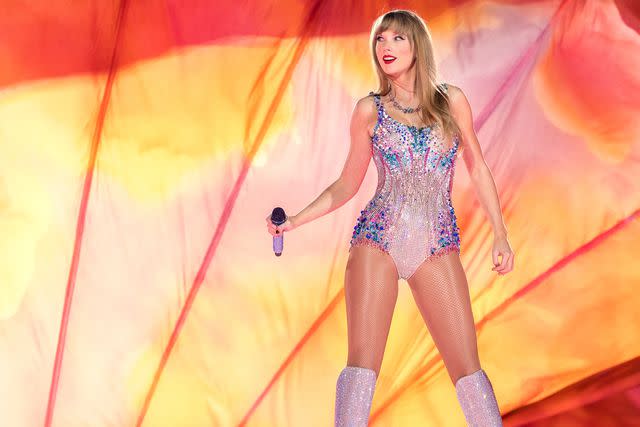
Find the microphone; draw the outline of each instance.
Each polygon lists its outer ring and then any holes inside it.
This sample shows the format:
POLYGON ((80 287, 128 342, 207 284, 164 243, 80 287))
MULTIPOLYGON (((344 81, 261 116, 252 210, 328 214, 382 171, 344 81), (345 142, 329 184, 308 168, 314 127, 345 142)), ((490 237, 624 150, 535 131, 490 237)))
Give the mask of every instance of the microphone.
MULTIPOLYGON (((271 221, 274 225, 278 226, 286 222, 287 216, 284 211, 281 207, 277 207, 273 209, 271 216, 271 221)), ((283 248, 283 231, 282 234, 277 235, 273 236, 273 249, 276 256, 281 256, 283 248)))

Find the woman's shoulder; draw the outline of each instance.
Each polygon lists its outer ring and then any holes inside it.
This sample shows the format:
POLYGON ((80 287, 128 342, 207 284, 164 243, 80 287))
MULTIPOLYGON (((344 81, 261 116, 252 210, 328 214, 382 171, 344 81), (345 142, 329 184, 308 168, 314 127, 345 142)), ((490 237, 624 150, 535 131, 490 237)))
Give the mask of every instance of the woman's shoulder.
POLYGON ((370 105, 376 105, 377 103, 380 99, 380 94, 373 91, 370 91, 367 95, 360 99, 359 102, 361 101, 365 104, 370 105))
POLYGON ((372 136, 378 119, 378 113, 377 102, 371 94, 357 100, 353 113, 352 120, 352 126, 356 126, 366 128, 370 137, 372 136))
POLYGON ((448 82, 442 82, 438 85, 442 92, 446 94, 451 98, 457 97, 459 94, 463 94, 462 89, 459 87, 455 85, 448 82))
POLYGON ((357 100, 355 108, 356 112, 363 115, 372 115, 370 114, 376 115, 377 107, 377 98, 376 100, 377 95, 373 92, 369 92, 369 94, 357 100))
POLYGON ((438 84, 439 89, 444 93, 450 95, 454 94, 460 91, 460 88, 457 86, 448 82, 442 82, 438 84))
POLYGON ((458 86, 447 84, 448 88, 448 103, 452 114, 458 122, 459 125, 466 123, 471 123, 472 119, 472 112, 470 103, 464 91, 458 86))
POLYGON ((455 113, 460 110, 466 110, 470 108, 469 102, 464 92, 460 87, 447 82, 448 83, 441 83, 442 85, 446 85, 445 93, 452 111, 455 113))

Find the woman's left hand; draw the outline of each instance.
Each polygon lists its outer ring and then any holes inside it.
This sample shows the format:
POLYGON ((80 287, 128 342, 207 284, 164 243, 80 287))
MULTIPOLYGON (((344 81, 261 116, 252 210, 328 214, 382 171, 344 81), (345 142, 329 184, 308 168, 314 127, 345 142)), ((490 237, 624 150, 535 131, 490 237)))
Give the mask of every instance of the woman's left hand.
POLYGON ((513 269, 515 254, 511 248, 506 236, 507 235, 499 235, 494 237, 494 240, 492 252, 492 256, 494 267, 491 269, 502 275, 507 273, 513 269), (500 261, 499 260, 500 254, 502 257, 500 261))

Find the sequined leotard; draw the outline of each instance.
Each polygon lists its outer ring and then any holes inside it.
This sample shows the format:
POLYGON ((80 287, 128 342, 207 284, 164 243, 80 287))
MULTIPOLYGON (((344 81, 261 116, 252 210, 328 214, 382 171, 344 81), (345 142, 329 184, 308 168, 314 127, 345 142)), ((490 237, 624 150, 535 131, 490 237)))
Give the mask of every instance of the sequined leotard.
MULTIPOLYGON (((453 139, 453 145, 449 149, 438 124, 419 128, 401 123, 389 116, 377 94, 374 98, 377 109, 377 121, 372 139, 372 153, 378 174, 378 185, 374 195, 358 218, 354 228, 349 250, 357 245, 370 245, 390 254, 396 266, 400 278, 409 279, 424 260, 453 251, 460 251, 459 230, 451 200, 451 192, 459 141, 458 134, 453 139)), ((441 86, 446 93, 447 89, 446 83, 441 86)))

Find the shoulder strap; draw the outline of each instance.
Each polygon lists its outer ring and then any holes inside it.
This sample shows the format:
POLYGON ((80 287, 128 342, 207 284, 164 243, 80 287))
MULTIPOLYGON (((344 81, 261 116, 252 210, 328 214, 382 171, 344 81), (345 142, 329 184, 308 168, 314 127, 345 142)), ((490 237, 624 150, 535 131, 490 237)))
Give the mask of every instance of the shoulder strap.
POLYGON ((380 119, 382 116, 381 105, 380 96, 372 91, 370 93, 369 91, 369 96, 373 96, 376 106, 378 119, 380 119))
POLYGON ((448 87, 447 83, 444 82, 440 84, 440 88, 441 87, 443 92, 446 94, 448 91, 448 87))

